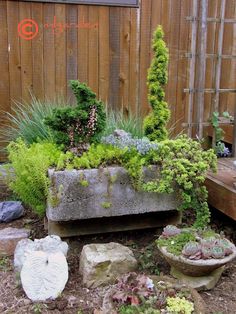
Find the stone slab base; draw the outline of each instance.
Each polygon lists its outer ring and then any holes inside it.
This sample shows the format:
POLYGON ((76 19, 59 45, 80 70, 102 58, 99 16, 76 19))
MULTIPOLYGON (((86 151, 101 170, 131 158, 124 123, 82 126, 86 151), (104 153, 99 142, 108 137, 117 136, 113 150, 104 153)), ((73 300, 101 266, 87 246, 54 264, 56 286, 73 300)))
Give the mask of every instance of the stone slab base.
POLYGON ((196 277, 188 276, 182 273, 173 267, 171 267, 171 275, 187 285, 197 290, 198 291, 209 290, 213 289, 219 280, 224 270, 224 266, 223 266, 219 268, 210 273, 208 276, 204 276, 196 277))
POLYGON ((77 220, 65 222, 55 222, 48 220, 46 225, 45 221, 45 226, 48 231, 48 234, 53 234, 57 235, 61 237, 67 237, 83 235, 91 234, 106 233, 111 232, 132 230, 141 229, 152 228, 164 226, 168 224, 177 224, 181 222, 181 214, 177 211, 170 211, 166 212, 161 212, 132 215, 112 217, 97 218, 91 219, 77 220))

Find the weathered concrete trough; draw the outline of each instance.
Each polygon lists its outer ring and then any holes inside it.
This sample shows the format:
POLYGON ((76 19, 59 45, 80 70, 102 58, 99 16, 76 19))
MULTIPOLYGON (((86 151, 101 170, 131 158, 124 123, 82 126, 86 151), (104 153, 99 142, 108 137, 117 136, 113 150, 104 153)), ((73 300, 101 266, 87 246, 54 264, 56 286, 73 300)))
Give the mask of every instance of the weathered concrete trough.
MULTIPOLYGON (((177 194, 161 194, 144 192, 135 190, 132 184, 131 179, 126 170, 121 167, 109 167, 105 168, 80 170, 71 170, 57 171, 50 169, 48 173, 50 181, 50 187, 47 210, 48 228, 49 234, 57 234, 60 236, 69 236, 105 232, 155 227, 170 223, 175 223, 180 221, 180 214, 176 210, 178 203, 177 194)), ((156 170, 153 168, 144 170, 144 180, 155 180, 156 170)))

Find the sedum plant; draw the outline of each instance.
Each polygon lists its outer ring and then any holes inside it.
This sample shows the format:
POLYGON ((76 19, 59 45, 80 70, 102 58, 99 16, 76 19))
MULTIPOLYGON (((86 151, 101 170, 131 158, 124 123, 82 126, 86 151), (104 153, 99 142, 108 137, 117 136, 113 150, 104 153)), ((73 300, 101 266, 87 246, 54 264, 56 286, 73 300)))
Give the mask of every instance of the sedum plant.
POLYGON ((98 142, 105 127, 106 123, 106 116, 104 106, 102 102, 96 99, 96 94, 85 84, 75 80, 71 80, 70 85, 73 91, 77 101, 77 105, 74 107, 67 107, 60 109, 54 109, 52 115, 45 118, 44 122, 52 131, 54 139, 57 144, 63 144, 65 148, 79 154, 88 148, 88 144, 94 142, 98 142))
POLYGON ((160 141, 167 139, 168 133, 166 126, 170 118, 170 111, 167 103, 164 99, 165 97, 164 86, 166 85, 168 78, 168 50, 165 43, 163 39, 164 35, 161 25, 157 29, 154 33, 153 39, 153 43, 152 47, 154 52, 154 56, 149 69, 148 74, 147 82, 148 86, 148 99, 151 106, 152 110, 148 116, 144 120, 144 132, 147 137, 151 140, 155 140, 160 141))

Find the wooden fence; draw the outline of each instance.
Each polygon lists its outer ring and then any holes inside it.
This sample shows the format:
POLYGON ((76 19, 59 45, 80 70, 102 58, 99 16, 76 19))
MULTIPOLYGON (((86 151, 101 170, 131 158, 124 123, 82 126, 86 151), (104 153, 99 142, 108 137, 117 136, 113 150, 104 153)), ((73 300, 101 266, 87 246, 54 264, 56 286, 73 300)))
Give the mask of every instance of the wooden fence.
MULTIPOLYGON (((116 7, 28 2, 0 0, 0 109, 11 111, 11 99, 22 100, 30 100, 30 92, 42 99, 49 99, 61 94, 71 98, 71 93, 68 87, 68 79, 78 79, 87 83, 111 108, 122 108, 127 113, 131 111, 144 115, 148 112, 146 77, 152 55, 151 44, 152 33, 158 24, 163 25, 166 41, 170 52, 169 75, 169 82, 166 91, 166 98, 171 109, 172 115, 170 126, 174 127, 173 134, 178 134, 183 128, 182 123, 187 121, 188 113, 188 100, 189 94, 183 91, 189 87, 189 67, 190 61, 186 54, 191 51, 191 24, 187 17, 192 15, 193 0, 141 0, 139 8, 116 7), (18 35, 18 24, 25 19, 31 19, 35 21, 39 28, 37 36, 31 40, 25 40, 18 35), (70 24, 65 31, 51 27, 56 18, 57 23, 70 24)), ((235 59, 222 59, 220 88, 235 88, 236 74, 235 59)), ((236 33, 235 24, 229 23, 224 27, 223 53, 229 55, 236 55, 236 33)), ((217 23, 210 23, 208 27, 207 42, 207 54, 217 53, 217 34, 219 27, 217 23)), ((232 114, 235 101, 235 94, 220 94, 219 111, 227 110, 232 114)), ((216 59, 208 58, 206 64, 206 88, 212 88, 214 80, 216 59)), ((208 17, 220 17, 221 0, 208 0, 208 17)), ((236 13, 236 0, 226 0, 226 8, 225 17, 229 19, 235 19, 236 13)), ((212 111, 213 94, 205 94, 204 117, 206 122, 212 111)), ((195 99, 193 106, 195 109, 197 105, 195 99)))

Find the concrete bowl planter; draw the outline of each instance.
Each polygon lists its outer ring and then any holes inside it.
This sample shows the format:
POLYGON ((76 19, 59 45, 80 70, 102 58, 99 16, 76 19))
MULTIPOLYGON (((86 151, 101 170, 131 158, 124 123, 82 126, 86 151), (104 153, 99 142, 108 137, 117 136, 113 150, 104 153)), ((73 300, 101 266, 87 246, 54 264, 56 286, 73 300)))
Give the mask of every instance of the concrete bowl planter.
MULTIPOLYGON (((158 282, 163 282, 168 283, 169 286, 175 288, 181 288, 187 289, 190 293, 194 303, 194 313, 197 314, 205 314, 206 312, 205 302, 204 301, 198 292, 194 289, 178 282, 177 280, 167 276, 149 276, 149 277, 153 282, 155 286, 158 282)), ((117 312, 115 305, 112 299, 112 297, 117 290, 116 285, 114 285, 109 288, 105 295, 103 300, 102 311, 103 314, 116 314, 117 312)))
POLYGON ((204 259, 196 260, 191 260, 182 256, 177 256, 173 254, 168 252, 165 247, 158 247, 159 250, 165 259, 172 267, 180 272, 185 275, 195 277, 205 276, 208 275, 217 269, 221 268, 221 267, 230 262, 236 257, 236 250, 233 251, 233 253, 226 257, 221 259, 212 259, 202 260, 204 259))
MULTIPOLYGON (((110 167, 94 169, 76 170, 69 170, 57 171, 51 168, 48 172, 50 183, 50 187, 47 204, 47 208, 48 230, 49 234, 56 234, 60 236, 70 236, 84 234, 89 234, 103 232, 118 231, 151 227, 163 226, 170 222, 174 224, 181 222, 181 215, 176 209, 179 203, 177 193, 169 194, 165 194, 151 193, 135 190, 132 184, 130 176, 124 168, 118 167, 110 167)), ((154 180, 157 173, 156 167, 152 167, 144 170, 144 180, 154 180)))

